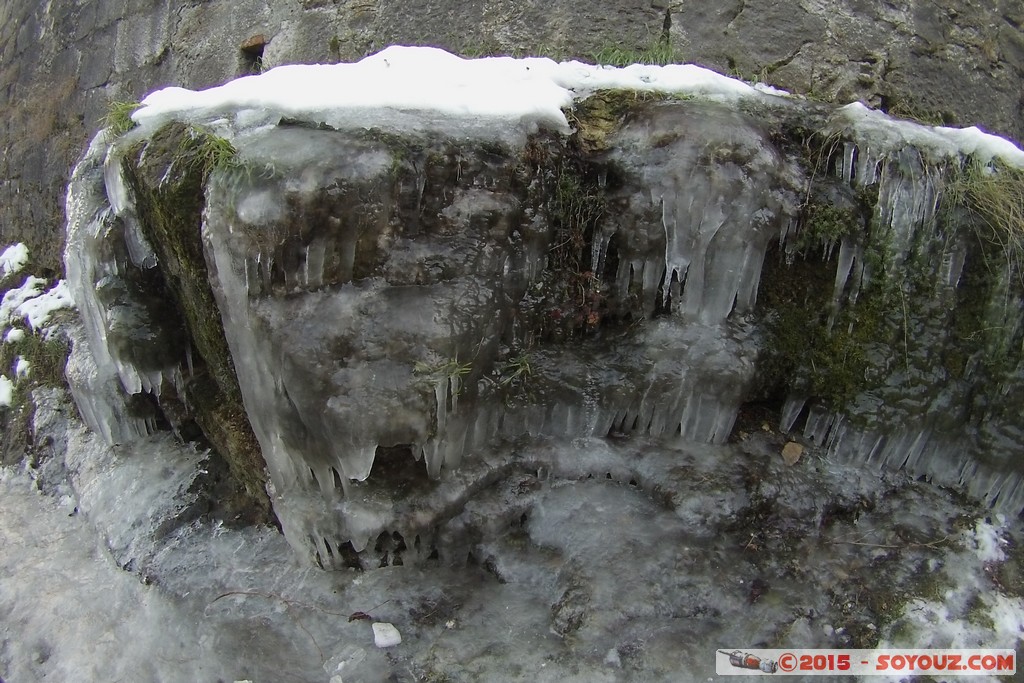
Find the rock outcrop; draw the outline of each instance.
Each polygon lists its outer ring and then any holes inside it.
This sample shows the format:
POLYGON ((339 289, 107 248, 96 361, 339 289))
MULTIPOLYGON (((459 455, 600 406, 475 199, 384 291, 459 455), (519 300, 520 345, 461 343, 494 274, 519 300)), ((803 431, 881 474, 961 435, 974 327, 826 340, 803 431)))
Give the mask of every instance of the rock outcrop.
POLYGON ((391 48, 352 66, 282 68, 202 93, 171 89, 152 94, 134 115, 135 129, 102 131, 75 172, 68 202, 67 278, 83 314, 96 371, 71 384, 91 427, 114 442, 149 433, 184 407, 254 496, 264 474, 248 425, 266 462, 274 508, 291 545, 323 565, 348 564, 382 534, 418 540, 426 553, 438 526, 476 490, 511 468, 552 466, 518 461, 515 450, 491 460, 489 446, 525 438, 643 437, 723 444, 744 411, 774 409, 784 432, 798 432, 833 456, 875 467, 903 468, 1017 512, 1024 504, 1018 398, 1024 394, 1018 205, 1024 178, 1024 151, 994 135, 901 122, 858 104, 838 107, 764 91, 695 67, 604 69, 542 59, 466 62, 438 49, 391 48), (345 94, 368 79, 377 86, 373 95, 345 94), (487 87, 517 88, 506 101, 487 87), (289 91, 297 81, 321 96, 289 91))

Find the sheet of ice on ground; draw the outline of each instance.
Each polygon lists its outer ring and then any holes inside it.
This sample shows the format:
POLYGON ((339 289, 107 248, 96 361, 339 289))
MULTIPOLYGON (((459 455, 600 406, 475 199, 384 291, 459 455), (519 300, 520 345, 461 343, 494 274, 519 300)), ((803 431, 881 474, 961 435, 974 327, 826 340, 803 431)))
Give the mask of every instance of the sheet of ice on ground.
MULTIPOLYGON (((883 477, 818 460, 810 455, 793 468, 783 465, 774 435, 756 435, 739 445, 709 446, 648 439, 527 442, 480 459, 494 463, 492 482, 475 486, 440 525, 436 559, 413 565, 329 572, 297 567, 284 539, 274 529, 231 530, 201 519, 180 527, 141 533, 151 552, 144 574, 121 571, 89 522, 116 508, 128 519, 150 504, 161 480, 146 495, 76 497, 75 489, 52 483, 56 461, 28 473, 5 470, 0 480, 0 598, 6 610, 0 671, 6 680, 218 680, 343 681, 486 680, 591 681, 697 679, 712 675, 715 648, 724 646, 850 647, 876 636, 924 644, 939 630, 887 621, 872 607, 891 597, 925 592, 916 582, 927 575, 991 606, 992 628, 973 626, 954 601, 941 616, 960 629, 941 640, 944 647, 971 647, 982 634, 988 646, 1014 647, 1021 629, 1020 598, 993 594, 991 546, 1022 539, 1020 525, 971 523, 960 544, 935 543, 954 531, 955 516, 979 513, 959 506, 951 494, 895 475, 883 477), (385 651, 374 647, 373 621, 393 623, 403 642, 385 651), (35 492, 41 484, 53 497, 35 492)), ((96 487, 111 486, 138 465, 117 459, 105 461, 105 473, 76 475, 96 487)), ((93 452, 97 442, 69 440, 72 462, 93 452)), ((165 494, 177 490, 172 477, 165 494)))

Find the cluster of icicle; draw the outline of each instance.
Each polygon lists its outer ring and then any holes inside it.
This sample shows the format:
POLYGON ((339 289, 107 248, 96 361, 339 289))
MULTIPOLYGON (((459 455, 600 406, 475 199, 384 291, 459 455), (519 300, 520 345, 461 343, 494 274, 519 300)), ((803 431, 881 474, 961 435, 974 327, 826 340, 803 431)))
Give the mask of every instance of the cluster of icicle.
MULTIPOLYGON (((933 433, 929 427, 890 425, 880 430, 852 424, 841 414, 818 406, 809 406, 804 396, 790 396, 781 410, 780 429, 788 433, 804 414, 803 437, 826 449, 827 455, 878 469, 903 469, 941 484, 958 486, 988 504, 1016 512, 1024 508, 1024 480, 1018 470, 983 466, 966 440, 933 433)), ((933 281, 937 291, 957 288, 966 260, 966 244, 952 235, 937 215, 951 164, 961 163, 957 158, 927 159, 920 149, 908 145, 894 149, 880 149, 868 140, 843 142, 843 154, 833 171, 858 191, 872 185, 878 185, 878 198, 872 219, 873 229, 890 244, 897 273, 914 248, 938 247, 933 281)), ((832 303, 833 318, 841 306, 854 301, 875 275, 865 261, 863 245, 845 238, 840 243, 832 303)))
POLYGON ((133 201, 122 174, 120 146, 108 144, 108 131, 101 131, 93 140, 85 157, 75 169, 67 190, 67 233, 65 264, 68 284, 81 312, 85 338, 76 340, 68 367, 69 383, 80 411, 87 424, 110 443, 125 443, 157 431, 153 418, 130 408, 129 397, 143 392, 159 396, 165 380, 182 392, 190 356, 186 348, 183 363, 173 363, 157 368, 143 368, 121 354, 108 342, 118 328, 144 328, 152 323, 124 285, 132 269, 146 270, 156 266, 156 256, 139 229, 133 206, 133 201), (118 296, 112 301, 104 302, 97 292, 105 289, 117 291, 118 296))

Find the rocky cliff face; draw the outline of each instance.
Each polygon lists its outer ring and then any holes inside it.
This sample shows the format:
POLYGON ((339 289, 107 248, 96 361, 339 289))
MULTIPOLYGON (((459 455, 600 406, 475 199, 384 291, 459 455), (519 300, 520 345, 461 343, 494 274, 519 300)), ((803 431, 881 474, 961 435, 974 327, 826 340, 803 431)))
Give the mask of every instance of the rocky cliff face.
POLYGON ((964 125, 975 123, 1020 140, 1024 135, 1020 82, 1024 71, 1024 14, 1015 0, 990 3, 905 1, 881 5, 857 0, 762 2, 739 0, 713 4, 623 0, 589 3, 555 2, 542 5, 505 1, 419 4, 416 8, 395 1, 290 0, 286 2, 157 2, 39 3, 17 0, 0 7, 0 148, 0 228, 5 241, 24 240, 40 264, 58 270, 61 247, 61 200, 69 171, 91 133, 98 128, 111 100, 135 100, 159 85, 206 87, 260 68, 282 64, 350 60, 394 43, 439 45, 469 55, 510 52, 587 56, 610 46, 639 51, 667 46, 674 57, 829 100, 862 100, 897 114, 964 125))

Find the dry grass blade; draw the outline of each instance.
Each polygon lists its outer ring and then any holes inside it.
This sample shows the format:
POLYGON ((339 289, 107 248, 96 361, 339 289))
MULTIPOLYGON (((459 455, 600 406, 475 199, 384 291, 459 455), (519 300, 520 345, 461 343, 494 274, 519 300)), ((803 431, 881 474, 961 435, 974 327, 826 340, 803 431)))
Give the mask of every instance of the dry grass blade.
POLYGON ((970 160, 954 178, 948 190, 954 202, 969 208, 980 217, 986 230, 978 235, 995 244, 1001 249, 1012 272, 1024 281, 1024 168, 1012 166, 998 161, 986 164, 970 160))

